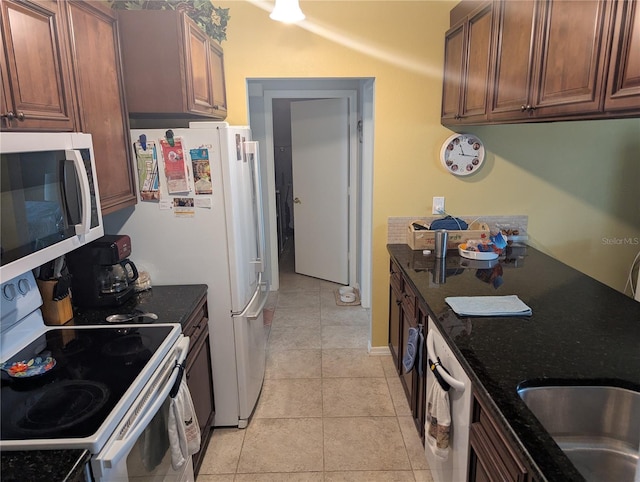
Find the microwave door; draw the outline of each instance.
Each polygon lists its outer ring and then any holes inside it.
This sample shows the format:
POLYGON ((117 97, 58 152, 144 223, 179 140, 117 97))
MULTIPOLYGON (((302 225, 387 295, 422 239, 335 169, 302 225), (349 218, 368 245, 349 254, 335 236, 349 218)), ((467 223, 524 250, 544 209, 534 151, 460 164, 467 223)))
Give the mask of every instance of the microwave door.
POLYGON ((83 235, 89 232, 91 225, 91 196, 87 174, 81 154, 79 150, 65 150, 67 161, 64 166, 64 194, 69 220, 75 224, 75 231, 76 235, 83 235))

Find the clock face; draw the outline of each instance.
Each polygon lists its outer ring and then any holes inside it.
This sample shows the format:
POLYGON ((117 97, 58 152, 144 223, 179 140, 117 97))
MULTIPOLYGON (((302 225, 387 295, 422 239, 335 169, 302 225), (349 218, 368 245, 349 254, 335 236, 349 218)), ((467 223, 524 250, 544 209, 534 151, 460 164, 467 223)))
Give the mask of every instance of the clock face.
POLYGON ((468 134, 454 134, 447 139, 443 144, 441 151, 440 158, 443 165, 450 173, 460 176, 465 176, 476 172, 483 163, 485 155, 485 150, 482 141, 474 135, 468 134))

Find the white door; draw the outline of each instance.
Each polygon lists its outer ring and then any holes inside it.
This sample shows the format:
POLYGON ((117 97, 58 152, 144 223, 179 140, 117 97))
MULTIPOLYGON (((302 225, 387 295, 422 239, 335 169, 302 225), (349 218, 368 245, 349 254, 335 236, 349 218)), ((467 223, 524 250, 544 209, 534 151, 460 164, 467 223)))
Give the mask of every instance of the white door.
POLYGON ((295 268, 297 273, 349 285, 348 267, 349 175, 349 147, 348 100, 344 98, 307 100, 291 102, 291 123, 294 214, 295 268))

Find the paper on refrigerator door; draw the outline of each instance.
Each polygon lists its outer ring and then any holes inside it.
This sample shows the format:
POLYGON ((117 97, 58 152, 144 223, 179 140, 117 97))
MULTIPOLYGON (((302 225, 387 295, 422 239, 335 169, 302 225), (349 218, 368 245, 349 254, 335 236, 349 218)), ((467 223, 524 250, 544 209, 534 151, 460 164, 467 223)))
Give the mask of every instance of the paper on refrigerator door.
POLYGON ((144 146, 139 140, 134 143, 134 148, 137 164, 140 196, 142 201, 159 201, 159 194, 158 161, 156 143, 153 141, 147 141, 144 146))
POLYGON ((213 193, 212 189, 211 170, 208 149, 204 148, 199 148, 195 149, 190 149, 190 155, 192 164, 195 190, 195 195, 210 195, 213 193))
POLYGON ((168 140, 164 139, 160 140, 164 164, 165 175, 167 182, 167 189, 169 194, 186 193, 190 191, 189 187, 187 166, 185 162, 182 139, 174 137, 172 145, 168 140))

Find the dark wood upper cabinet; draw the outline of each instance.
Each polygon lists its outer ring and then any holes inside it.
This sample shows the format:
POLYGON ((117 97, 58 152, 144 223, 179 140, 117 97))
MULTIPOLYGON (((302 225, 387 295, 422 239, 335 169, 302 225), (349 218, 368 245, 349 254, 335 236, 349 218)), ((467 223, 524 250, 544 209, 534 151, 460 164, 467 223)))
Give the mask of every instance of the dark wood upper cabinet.
POLYGON ((444 75, 441 116, 443 123, 453 120, 457 121, 460 117, 459 113, 463 70, 463 64, 465 33, 464 24, 459 24, 448 31, 445 35, 445 52, 444 75))
POLYGON ((129 146, 130 141, 129 127, 124 90, 120 52, 117 19, 116 13, 99 2, 89 2, 73 0, 65 2, 66 15, 70 29, 71 58, 76 81, 77 101, 76 109, 79 117, 80 130, 92 135, 95 160, 103 215, 114 211, 136 203, 135 176, 129 146))
POLYGON ((73 131, 76 127, 73 108, 73 85, 68 60, 68 46, 66 42, 66 26, 63 18, 61 2, 51 0, 26 2, 10 0, 0 0, 2 29, 1 42, 2 53, 0 58, 2 73, 3 102, 0 114, 2 118, 1 129, 6 130, 47 131, 73 131))
POLYGON ((542 4, 535 0, 525 0, 516 2, 497 2, 497 26, 494 30, 496 47, 495 56, 495 64, 491 86, 490 115, 493 120, 506 120, 522 114, 521 108, 531 103, 530 94, 532 87, 532 83, 534 64, 534 34, 536 30, 538 6, 542 4))
POLYGON ((129 115, 133 118, 168 117, 179 118, 206 118, 222 120, 226 117, 226 94, 224 90, 224 77, 222 49, 198 27, 196 23, 185 14, 177 11, 133 10, 119 10, 123 60, 129 115))
POLYGON ((106 214, 136 203, 135 175, 129 147, 129 129, 122 73, 117 18, 113 11, 100 2, 39 0, 30 1, 0 0, 2 19, 2 97, 3 101, 2 129, 14 131, 79 131, 91 134, 92 138, 102 212, 106 214))
POLYGON ((633 109, 637 111, 640 104, 640 9, 637 1, 623 0, 616 3, 615 21, 607 90, 605 101, 605 110, 613 111, 633 109))
POLYGON ((534 97, 531 105, 526 106, 529 113, 543 117, 569 115, 574 113, 585 114, 597 113, 602 110, 609 42, 611 31, 613 2, 602 0, 571 1, 553 0, 542 4, 540 27, 537 37, 538 41, 536 48, 538 54, 534 71, 536 75, 533 86, 534 97))
POLYGON ((490 60, 491 56, 493 6, 491 2, 486 2, 474 10, 445 34, 445 58, 442 111, 442 119, 447 119, 453 123, 466 123, 487 119, 487 98, 490 60))
MULTIPOLYGON (((476 24, 477 35, 471 35, 469 16, 451 15, 458 22, 446 33, 442 121, 446 125, 461 123, 488 124, 628 117, 640 114, 640 56, 633 53, 640 51, 640 20, 636 2, 628 0, 523 0, 519 1, 493 0, 492 40, 488 43, 481 23, 476 24), (451 35, 460 30, 461 47, 448 53, 451 35), (458 108, 455 113, 453 96, 447 93, 460 91, 458 108), (490 47, 490 58, 484 64, 482 54, 490 47), (488 69, 488 81, 484 82, 483 68, 488 69), (481 91, 483 84, 486 88, 486 98, 481 91), (457 72, 451 60, 460 66, 457 72), (474 59, 477 63, 474 72, 473 63, 474 59), (483 113, 483 101, 487 107, 483 113)), ((463 1, 453 10, 473 7, 479 13, 476 1, 463 1)))

